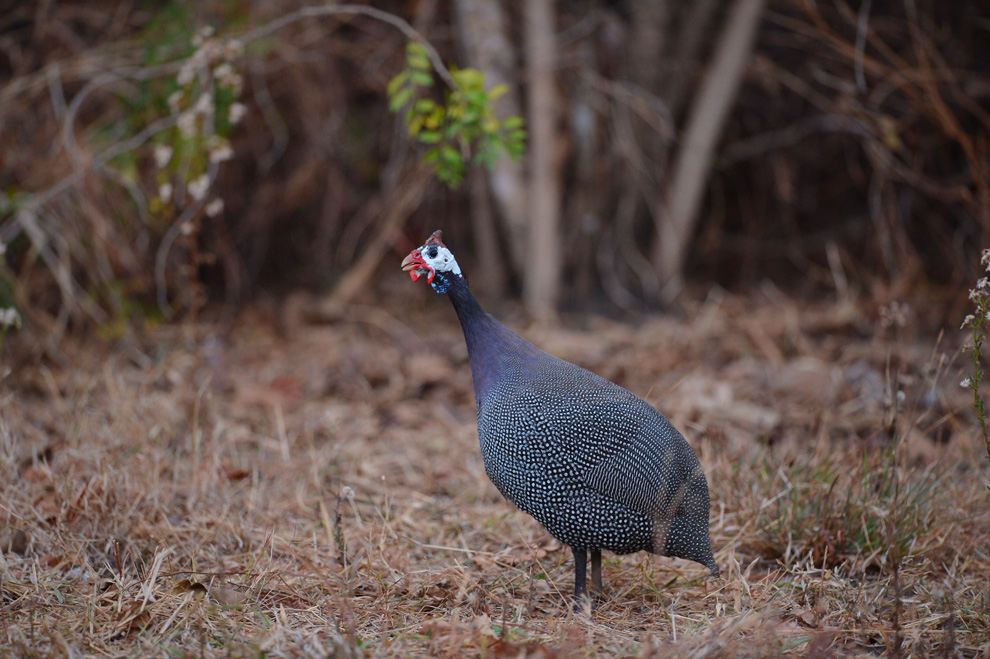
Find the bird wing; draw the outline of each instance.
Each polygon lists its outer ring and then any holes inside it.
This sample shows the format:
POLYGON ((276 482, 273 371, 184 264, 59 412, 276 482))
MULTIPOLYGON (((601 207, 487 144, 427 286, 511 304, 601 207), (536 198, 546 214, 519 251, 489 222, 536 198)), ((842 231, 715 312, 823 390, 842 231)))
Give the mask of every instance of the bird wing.
POLYGON ((553 384, 555 392, 569 392, 554 406, 568 410, 569 419, 560 428, 560 435, 573 437, 573 455, 578 470, 588 487, 656 520, 667 520, 674 516, 686 488, 696 476, 700 467, 697 457, 684 438, 663 415, 648 403, 625 389, 588 371, 564 362, 569 368, 563 368, 553 384))
POLYGON ((696 456, 683 437, 664 416, 648 403, 625 389, 589 371, 546 354, 502 393, 502 414, 493 415, 495 424, 511 424, 514 441, 535 441, 534 450, 570 465, 570 471, 581 479, 589 488, 656 520, 668 520, 673 517, 685 489, 699 473, 700 465, 696 456))
POLYGON ((639 404, 621 407, 620 411, 612 410, 613 415, 625 417, 619 423, 606 422, 604 430, 609 432, 599 453, 602 459, 585 469, 584 476, 589 487, 637 511, 650 515, 655 519, 669 519, 674 516, 685 488, 698 466, 698 460, 684 439, 665 417, 643 401, 635 399, 639 404))

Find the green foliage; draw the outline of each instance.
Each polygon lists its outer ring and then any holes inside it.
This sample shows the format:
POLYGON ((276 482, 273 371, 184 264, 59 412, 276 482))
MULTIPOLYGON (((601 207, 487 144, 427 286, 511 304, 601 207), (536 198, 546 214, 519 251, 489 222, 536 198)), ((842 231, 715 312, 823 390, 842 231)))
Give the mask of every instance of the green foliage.
POLYGON ((760 525, 766 545, 764 553, 770 557, 797 560, 809 556, 815 566, 836 566, 852 555, 872 557, 880 566, 889 552, 894 551, 899 559, 908 558, 919 552, 916 541, 929 525, 938 478, 933 472, 916 478, 903 475, 896 462, 896 443, 878 453, 864 452, 859 469, 850 471, 837 457, 807 457, 786 471, 780 468, 775 457, 771 457, 759 470, 759 481, 769 496, 760 513, 760 525), (779 489, 781 479, 787 488, 770 499, 771 493, 779 489))
MULTIPOLYGON (((208 174, 211 163, 218 163, 231 157, 229 138, 246 109, 239 101, 244 81, 237 66, 244 47, 237 39, 223 40, 214 35, 213 27, 195 27, 195 17, 186 3, 168 2, 156 12, 142 33, 144 65, 156 65, 178 60, 182 65, 176 73, 141 80, 132 88, 117 97, 124 114, 124 121, 113 120, 93 135, 97 140, 109 142, 133 136, 156 121, 172 116, 174 123, 155 134, 150 141, 150 150, 124 152, 111 163, 127 181, 140 181, 148 155, 153 155, 155 194, 149 195, 148 209, 167 224, 188 200, 205 200, 211 182, 208 174)), ((242 14, 236 2, 229 2, 225 23, 234 24, 242 14)))
POLYGON ((522 117, 514 116, 499 120, 491 104, 509 89, 503 84, 486 91, 484 73, 474 69, 452 69, 453 88, 445 91, 443 103, 427 95, 434 84, 433 68, 425 49, 414 41, 407 45, 406 68, 392 79, 387 88, 390 111, 397 112, 405 109, 404 118, 411 136, 431 147, 424 156, 424 162, 432 163, 436 176, 454 189, 463 181, 468 161, 490 167, 502 154, 517 159, 524 154, 527 134, 522 117))
POLYGON ((97 328, 98 335, 105 340, 115 340, 124 337, 135 320, 140 320, 146 330, 153 330, 164 320, 161 310, 154 304, 143 303, 134 291, 128 291, 125 282, 120 280, 115 280, 106 284, 92 287, 88 292, 91 298, 103 304, 103 306, 114 310, 111 316, 97 328))
POLYGON ((143 30, 141 35, 144 46, 143 60, 145 64, 157 64, 188 56, 192 51, 192 40, 195 29, 192 12, 187 3, 173 1, 165 4, 153 15, 143 30))

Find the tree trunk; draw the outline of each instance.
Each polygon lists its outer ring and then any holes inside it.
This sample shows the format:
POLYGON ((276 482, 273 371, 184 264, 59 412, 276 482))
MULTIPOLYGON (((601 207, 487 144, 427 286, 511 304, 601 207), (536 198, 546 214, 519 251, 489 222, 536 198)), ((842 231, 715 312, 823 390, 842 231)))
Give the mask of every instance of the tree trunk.
POLYGON ((685 134, 674 167, 674 173, 665 200, 661 200, 661 214, 659 228, 659 240, 654 251, 653 264, 657 270, 663 286, 662 298, 669 302, 678 294, 683 284, 683 269, 714 156, 715 149, 742 78, 754 41, 766 0, 735 0, 718 40, 712 63, 690 108, 685 134))
POLYGON ((560 185, 557 159, 554 154, 556 142, 556 117, 554 79, 555 47, 555 33, 554 8, 552 0, 529 0, 525 6, 525 37, 528 68, 528 113, 530 137, 529 152, 529 191, 528 198, 530 237, 527 253, 527 268, 523 271, 524 299, 528 310, 536 319, 548 320, 553 317, 559 293, 561 272, 561 240, 559 228, 560 185))
MULTIPOLYGON (((507 34, 506 19, 499 0, 456 0, 454 5, 457 22, 468 65, 485 73, 488 88, 505 83, 509 91, 494 103, 496 111, 501 117, 522 115, 515 73, 515 49, 507 34)), ((488 175, 492 194, 499 215, 507 229, 511 254, 510 262, 525 276, 522 270, 526 265, 526 247, 528 240, 525 181, 521 164, 508 158, 499 158, 488 175)))
POLYGON ((663 84, 663 97, 675 121, 680 117, 687 93, 694 78, 694 67, 709 31, 709 26, 719 7, 720 3, 715 0, 696 0, 682 10, 683 16, 671 56, 672 64, 663 84))

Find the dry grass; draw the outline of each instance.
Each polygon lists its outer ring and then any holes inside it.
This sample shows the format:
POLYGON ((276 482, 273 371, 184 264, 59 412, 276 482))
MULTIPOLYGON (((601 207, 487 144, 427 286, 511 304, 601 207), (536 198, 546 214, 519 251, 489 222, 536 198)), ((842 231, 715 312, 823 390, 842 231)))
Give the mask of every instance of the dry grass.
POLYGON ((656 402, 688 436, 709 473, 713 496, 713 538, 723 579, 708 579, 700 565, 642 554, 605 558, 605 597, 590 616, 571 613, 572 559, 538 524, 506 503, 486 478, 479 454, 464 345, 449 309, 423 292, 423 307, 410 327, 384 310, 354 309, 349 321, 275 328, 264 316, 247 314, 229 332, 208 324, 170 328, 106 352, 89 345, 72 350, 71 367, 24 367, 0 380, 0 654, 7 656, 373 656, 394 655, 579 656, 595 654, 655 656, 987 656, 990 651, 990 510, 985 483, 987 472, 955 370, 939 360, 952 349, 927 338, 885 337, 853 308, 728 299, 693 311, 690 322, 654 318, 635 328, 597 320, 585 331, 531 331, 526 334, 551 351, 596 370, 656 402))

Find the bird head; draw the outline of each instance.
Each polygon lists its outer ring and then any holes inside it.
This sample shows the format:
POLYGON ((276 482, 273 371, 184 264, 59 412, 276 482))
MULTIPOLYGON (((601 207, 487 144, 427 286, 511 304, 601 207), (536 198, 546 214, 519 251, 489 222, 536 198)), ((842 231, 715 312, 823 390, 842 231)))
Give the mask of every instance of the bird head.
POLYGON ((427 276, 427 280, 437 293, 445 293, 453 281, 452 276, 461 276, 461 271, 452 253, 442 242, 442 231, 436 230, 422 246, 411 251, 404 259, 401 264, 403 270, 409 272, 411 279, 416 282, 421 276, 427 276))

